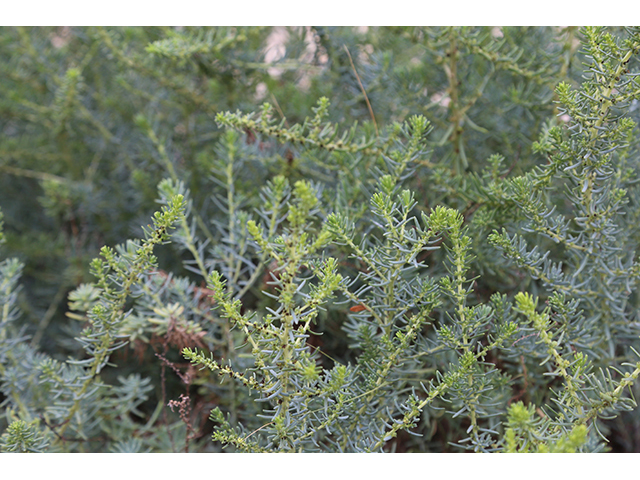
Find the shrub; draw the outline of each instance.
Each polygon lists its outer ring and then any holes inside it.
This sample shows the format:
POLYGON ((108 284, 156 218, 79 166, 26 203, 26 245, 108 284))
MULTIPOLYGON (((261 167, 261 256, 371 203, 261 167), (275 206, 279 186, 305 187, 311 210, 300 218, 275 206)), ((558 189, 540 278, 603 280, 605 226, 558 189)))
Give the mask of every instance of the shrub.
POLYGON ((0 265, 0 370, 6 425, 0 445, 4 451, 370 451, 576 452, 638 449, 631 438, 639 427, 632 392, 640 373, 636 246, 638 242, 637 131, 639 29, 464 28, 354 29, 291 29, 287 55, 279 60, 279 78, 256 53, 269 30, 77 29, 66 47, 56 50, 42 31, 3 31, 4 44, 19 38, 23 55, 4 60, 17 68, 3 83, 12 100, 2 107, 9 112, 7 153, 1 168, 27 182, 40 180, 39 201, 52 222, 35 235, 22 209, 34 212, 33 195, 2 196, 9 250, 26 260, 7 259, 0 265), (43 320, 26 322, 19 308, 18 279, 33 250, 49 263, 25 290, 42 302, 37 285, 59 285, 43 320), (161 208, 132 241, 124 238, 154 197, 161 208), (78 264, 101 238, 115 241, 89 264, 93 282, 78 264), (272 95, 271 101, 255 108, 252 98, 258 84, 272 95), (56 227, 65 226, 61 248, 41 249, 57 235, 56 227), (22 67, 39 73, 32 82, 22 82, 22 67), (58 305, 71 286, 65 320, 58 305), (44 167, 50 156, 62 155, 54 167, 44 167), (155 158, 157 167, 136 160, 155 158))

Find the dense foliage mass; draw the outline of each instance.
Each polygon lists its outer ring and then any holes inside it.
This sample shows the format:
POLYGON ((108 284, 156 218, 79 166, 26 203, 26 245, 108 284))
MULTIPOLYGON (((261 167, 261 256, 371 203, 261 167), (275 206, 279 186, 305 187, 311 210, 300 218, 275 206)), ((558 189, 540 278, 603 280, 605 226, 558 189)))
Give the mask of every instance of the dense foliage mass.
POLYGON ((601 28, 92 28, 0 29, 0 244, 0 450, 7 452, 168 452, 172 451, 311 452, 555 452, 640 451, 640 421, 634 398, 640 373, 639 265, 635 251, 640 237, 638 119, 640 115, 640 28, 601 28))

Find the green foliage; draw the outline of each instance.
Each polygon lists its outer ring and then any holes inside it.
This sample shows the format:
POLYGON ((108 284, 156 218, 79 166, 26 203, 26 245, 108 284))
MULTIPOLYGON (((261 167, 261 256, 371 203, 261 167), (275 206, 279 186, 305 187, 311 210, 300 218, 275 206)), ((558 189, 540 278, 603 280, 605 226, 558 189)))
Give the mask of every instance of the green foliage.
POLYGON ((637 249, 640 219, 638 126, 640 37, 639 29, 478 27, 400 28, 246 28, 137 28, 5 29, 0 32, 2 79, 3 142, 0 146, 0 244, 4 241, 0 275, 0 386, 2 451, 111 451, 368 452, 387 451, 564 452, 635 451, 634 437, 640 428, 634 395, 638 390, 640 334, 637 249), (266 59, 264 49, 280 34, 286 47, 280 57, 266 59))
POLYGON ((48 444, 44 437, 39 431, 37 425, 37 421, 29 424, 21 420, 17 420, 11 423, 0 439, 2 443, 0 443, 0 448, 2 452, 25 453, 33 453, 45 451, 48 444))

